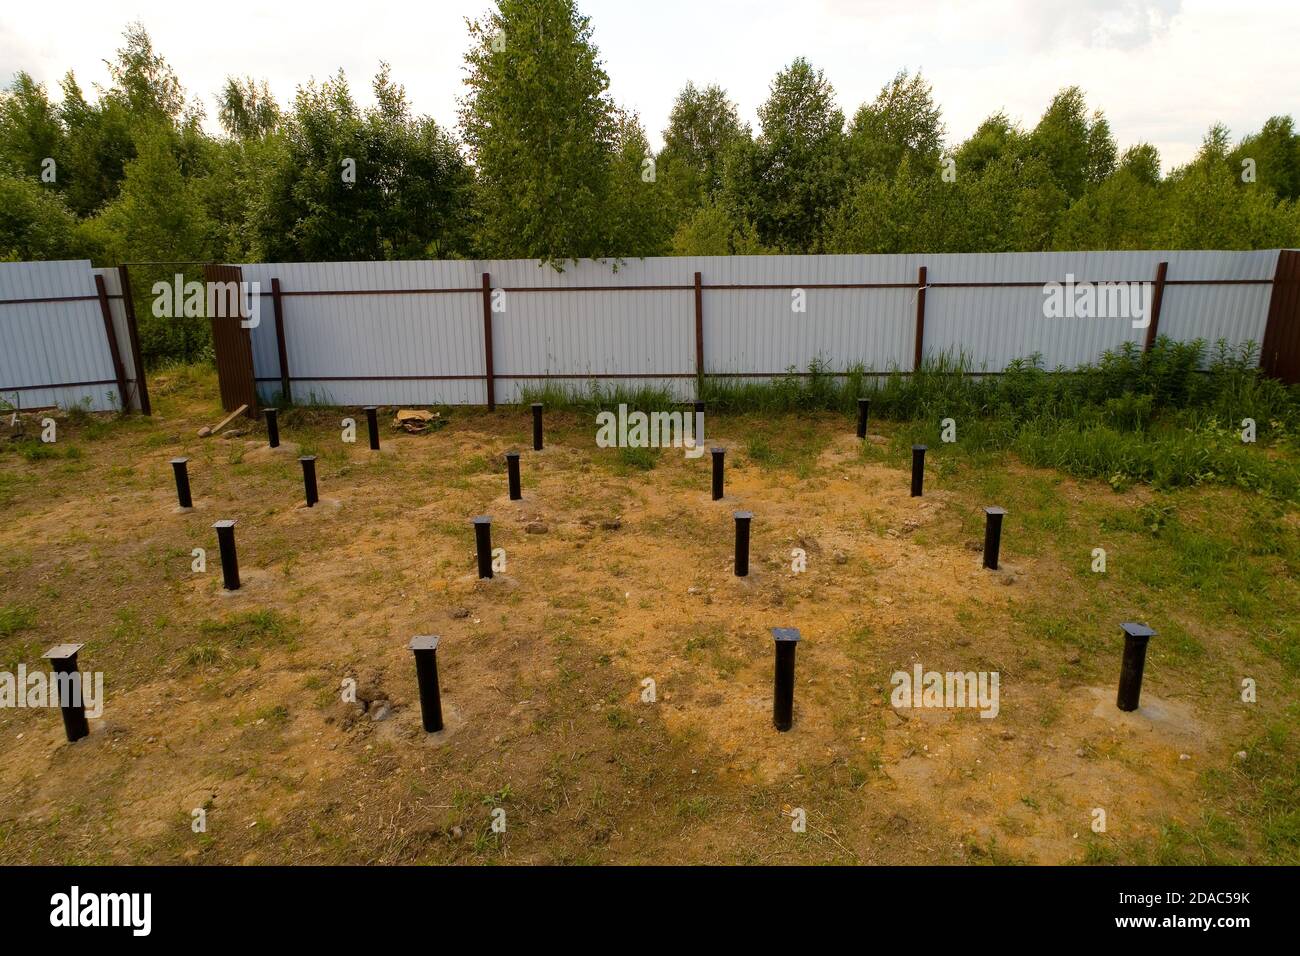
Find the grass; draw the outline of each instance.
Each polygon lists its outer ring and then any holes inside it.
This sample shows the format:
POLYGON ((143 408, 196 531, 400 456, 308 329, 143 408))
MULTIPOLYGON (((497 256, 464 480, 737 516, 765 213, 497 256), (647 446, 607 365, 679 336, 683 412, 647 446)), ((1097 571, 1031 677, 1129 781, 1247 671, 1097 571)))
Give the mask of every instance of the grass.
POLYGON ((643 411, 670 410, 682 404, 668 388, 646 386, 631 388, 621 385, 607 386, 593 380, 583 384, 567 386, 556 382, 548 382, 542 386, 524 386, 520 388, 519 401, 523 406, 541 402, 548 410, 599 411, 604 410, 616 411, 619 405, 626 405, 629 411, 643 411))
POLYGON ((19 632, 35 627, 36 623, 36 617, 34 609, 28 606, 20 605, 10 605, 0 607, 0 639, 5 639, 19 632))
MULTIPOLYGON (((1300 540, 1282 526, 1289 506, 1224 490, 1207 500, 1201 492, 1179 488, 1145 503, 1076 507, 1065 524, 1050 532, 1033 529, 1055 505, 1031 492, 1013 508, 1016 548, 1034 549, 1038 544, 1022 535, 1048 536, 1059 553, 1079 555, 1077 577, 1096 579, 1091 596, 1084 598, 1074 584, 1065 583, 1017 613, 1018 628, 1067 654, 1084 654, 1085 661, 1106 651, 1105 628, 1127 612, 1163 622, 1150 651, 1148 674, 1177 673, 1176 683, 1218 696, 1239 685, 1242 669, 1225 662, 1223 654, 1251 656, 1239 649, 1247 644, 1277 663, 1291 679, 1300 674, 1300 607, 1294 582, 1300 571, 1300 540), (1111 556, 1106 575, 1092 575, 1087 562, 1091 547, 1104 542, 1111 556)), ((1166 819, 1158 840, 1090 845, 1084 862, 1186 864, 1269 862, 1294 865, 1300 858, 1300 745, 1291 722, 1274 724, 1264 736, 1244 746, 1246 761, 1205 772, 1200 783, 1208 809, 1196 820, 1166 819)), ((977 465, 965 463, 949 477, 952 485, 979 484, 977 465)), ((1070 682, 1106 679, 1085 665, 1060 672, 1070 682)), ((1272 689, 1286 701, 1295 685, 1285 678, 1272 689)))
POLYGON ((198 628, 199 640, 185 651, 185 664, 195 668, 219 665, 243 666, 249 663, 247 656, 241 652, 262 648, 293 648, 296 644, 296 623, 274 610, 240 613, 221 620, 207 619, 200 622, 198 628))
MULTIPOLYGON (((1146 354, 1132 344, 1103 354, 1096 364, 1046 371, 1037 356, 1012 362, 1002 376, 979 376, 966 355, 944 354, 929 358, 916 372, 891 371, 880 380, 854 365, 843 375, 833 375, 824 363, 814 362, 803 375, 793 370, 766 383, 706 378, 702 396, 713 411, 777 414, 823 410, 853 414, 859 397, 870 398, 870 418, 903 421, 906 427, 895 435, 895 444, 944 444, 944 420, 955 424, 958 450, 971 456, 1011 450, 1029 465, 1054 468, 1076 477, 1102 479, 1119 491, 1137 482, 1164 489, 1205 484, 1227 485, 1290 501, 1300 501, 1300 461, 1274 453, 1279 449, 1295 450, 1300 439, 1300 387, 1287 388, 1259 372, 1253 343, 1233 350, 1221 341, 1211 354, 1203 342, 1179 343, 1161 337, 1146 354), (1255 424, 1250 442, 1247 419, 1255 424)), ((773 453, 755 438, 752 459, 761 465, 774 465, 773 453)))
POLYGON ((651 448, 621 447, 618 451, 618 460, 623 471, 648 471, 653 469, 657 463, 660 449, 651 448))
POLYGON ((17 636, 36 629, 37 623, 37 616, 34 608, 27 605, 2 605, 0 609, 0 670, 13 671, 19 663, 34 659, 39 649, 34 640, 17 640, 17 636))
MULTIPOLYGON (((1215 803, 1190 822, 1171 821, 1162 826, 1157 840, 1141 841, 1124 848, 1130 858, 1161 865, 1219 865, 1251 862, 1251 842, 1259 842, 1268 861, 1280 865, 1300 865, 1300 759, 1295 750, 1290 727, 1277 723, 1242 749, 1243 758, 1227 769, 1213 769, 1203 774, 1201 785, 1215 803)), ((1291 720, 1300 715, 1295 706, 1291 708, 1291 720)))
POLYGON ((859 396, 871 399, 871 416, 897 420, 1000 418, 1016 421, 1040 419, 1103 422, 1125 430, 1139 429, 1162 411, 1194 411, 1197 418, 1234 424, 1244 417, 1253 417, 1268 436, 1300 426, 1300 400, 1294 387, 1290 389, 1259 373, 1257 347, 1249 342, 1235 348, 1220 340, 1211 350, 1204 341, 1177 342, 1161 336, 1146 353, 1132 343, 1102 353, 1097 362, 1072 368, 1045 369, 1038 354, 1012 361, 1001 375, 988 375, 964 352, 929 355, 915 371, 890 370, 874 374, 857 363, 836 374, 824 360, 814 360, 803 374, 791 367, 784 376, 760 382, 706 376, 701 397, 712 409, 733 412, 775 412, 820 410, 853 413, 859 396))
MULTIPOLYGON (((1028 464, 1058 469, 1075 477, 1103 479, 1119 490, 1138 482, 1165 488, 1211 484, 1228 485, 1291 501, 1300 501, 1300 463, 1267 453, 1281 444, 1294 449, 1300 439, 1300 387, 1287 388, 1260 373, 1254 343, 1231 347, 1221 340, 1211 350, 1203 340, 1183 344, 1160 336, 1148 353, 1131 343, 1103 353, 1097 361, 1071 369, 1045 370, 1038 355, 1012 361, 1001 376, 982 375, 966 353, 948 353, 928 357, 919 369, 907 374, 896 368, 883 375, 871 375, 860 363, 836 374, 824 360, 814 360, 802 374, 793 368, 769 382, 705 376, 699 395, 710 412, 764 416, 815 411, 855 414, 860 396, 871 400, 871 417, 908 422, 907 441, 939 444, 943 419, 956 422, 961 450, 976 454, 1011 449, 1028 464), (1246 419, 1254 423, 1254 440, 1245 442, 1246 419)), ((553 383, 521 390, 523 403, 542 402, 550 409, 611 410, 621 404, 644 411, 667 410, 682 405, 667 388, 604 386, 594 381, 572 386, 553 383)), ((765 469, 785 465, 761 435, 750 440, 748 457, 765 469)), ((648 458, 624 459, 624 466, 648 471, 648 458)))

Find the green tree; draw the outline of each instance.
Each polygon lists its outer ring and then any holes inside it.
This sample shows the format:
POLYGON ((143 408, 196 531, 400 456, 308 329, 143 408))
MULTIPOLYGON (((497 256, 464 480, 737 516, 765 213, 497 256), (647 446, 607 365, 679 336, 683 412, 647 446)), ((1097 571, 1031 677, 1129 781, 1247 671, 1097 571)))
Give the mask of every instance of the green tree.
POLYGON ((1061 219, 1054 243, 1057 249, 1081 249, 1086 250, 1119 249, 1123 250, 1148 249, 1156 246, 1159 221, 1163 210, 1161 189, 1157 183, 1150 181, 1151 168, 1145 164, 1145 156, 1135 156, 1133 164, 1123 164, 1105 181, 1073 203, 1061 219))
POLYGON ((684 208, 692 208, 716 196, 722 188, 724 162, 728 150, 735 141, 751 136, 748 127, 741 122, 735 105, 720 87, 713 85, 700 89, 689 81, 675 99, 666 128, 663 132, 664 146, 658 157, 658 172, 661 181, 665 182, 684 208))
MULTIPOLYGON (((213 231, 195 181, 184 177, 174 149, 174 134, 164 126, 141 126, 135 140, 135 158, 127 163, 120 193, 86 226, 103 247, 110 262, 152 262, 201 261, 211 258, 211 236, 213 231)), ((155 317, 150 309, 139 310, 141 344, 147 363, 164 358, 182 358, 188 361, 200 356, 208 340, 208 331, 201 323, 177 316, 155 317)), ((146 289, 155 279, 170 281, 179 268, 168 266, 136 268, 133 278, 146 289)))
POLYGON ((1001 111, 985 119, 972 135, 953 152, 959 179, 972 174, 977 175, 992 163, 1004 156, 1018 154, 1024 147, 1025 136, 1001 111))
POLYGON ((676 256, 764 255, 775 252, 761 243, 753 223, 735 220, 726 206, 717 201, 710 201, 699 207, 679 225, 671 240, 670 253, 676 256))
POLYGON ((184 90, 175 72, 163 57, 155 51, 149 34, 140 22, 129 24, 124 33, 124 45, 117 50, 114 59, 105 62, 113 83, 111 95, 121 99, 133 117, 172 124, 179 122, 186 107, 184 90))
POLYGON ((1114 169, 1116 149, 1107 121, 1099 111, 1088 116, 1083 91, 1076 86, 1070 86, 1057 94, 1028 138, 1027 148, 1030 154, 1043 162, 1057 185, 1070 200, 1078 198, 1088 186, 1101 182, 1114 169))
POLYGON ((610 229, 605 254, 620 258, 666 255, 674 224, 671 202, 666 201, 661 165, 655 162, 645 133, 636 114, 619 111, 616 120, 615 150, 612 158, 610 191, 608 196, 610 229))
POLYGON ((1256 183, 1274 192, 1279 199, 1294 200, 1300 197, 1300 134, 1295 131, 1291 116, 1275 116, 1267 120, 1260 132, 1246 136, 1227 156, 1228 166, 1240 177, 1244 172, 1243 162, 1253 159, 1256 183))
POLYGON ((18 72, 9 88, 0 95, 0 165, 8 165, 11 170, 39 181, 44 170, 44 161, 48 158, 56 160, 54 185, 58 189, 58 162, 66 157, 66 137, 56 109, 50 102, 45 88, 25 72, 18 72))
POLYGON ((1288 203, 1277 203, 1271 189, 1261 189, 1242 183, 1238 173, 1229 163, 1230 137, 1226 128, 1217 124, 1210 129, 1196 158, 1189 164, 1173 171, 1168 178, 1166 197, 1156 236, 1157 244, 1162 248, 1235 249, 1266 248, 1295 245, 1300 239, 1295 230, 1294 206, 1288 203))
POLYGON ((144 26, 134 22, 124 30, 123 44, 106 63, 112 83, 108 90, 100 90, 96 103, 88 102, 71 71, 63 79, 59 117, 67 133, 66 163, 60 165, 60 181, 65 180, 63 167, 67 167, 65 187, 69 205, 80 216, 90 216, 118 195, 127 165, 135 156, 134 147, 142 128, 168 131, 178 136, 172 146, 183 163, 192 163, 197 155, 202 111, 196 106, 186 108, 185 93, 175 72, 155 49, 144 26))
POLYGON ((0 261, 20 261, 51 260, 89 257, 97 251, 87 237, 80 231, 77 220, 57 192, 43 186, 34 178, 0 169, 0 261))
POLYGON ((606 74, 593 41, 589 19, 579 14, 572 0, 500 0, 495 11, 469 25, 472 45, 466 55, 468 92, 460 106, 461 130, 477 174, 477 246, 480 255, 507 258, 537 257, 557 263, 573 258, 602 256, 609 253, 611 170, 618 132, 606 74))
POLYGON ((1128 173, 1140 182, 1153 186, 1161 182, 1161 166, 1159 153, 1156 147, 1147 143, 1140 143, 1126 149, 1119 162, 1118 171, 1128 173))
POLYGON ((342 72, 318 85, 313 82, 299 89, 281 132, 247 144, 224 161, 235 165, 258 193, 247 207, 254 255, 273 261, 375 260, 409 258, 454 258, 467 252, 470 173, 453 140, 430 118, 412 116, 403 88, 392 81, 388 66, 383 64, 373 83, 376 106, 363 112, 357 107, 342 72))
POLYGON ((265 81, 259 84, 250 77, 239 79, 229 76, 218 97, 218 116, 221 126, 229 136, 240 139, 262 136, 274 130, 280 122, 280 110, 265 81))
POLYGON ((824 240, 825 251, 830 253, 857 254, 883 254, 915 251, 918 244, 926 244, 926 251, 942 252, 936 243, 937 237, 923 225, 930 197, 923 181, 910 175, 900 176, 896 173, 889 180, 878 174, 858 181, 847 198, 829 217, 824 240))
POLYGON ((767 100, 759 110, 761 131, 756 143, 734 143, 727 160, 724 195, 735 219, 753 221, 763 244, 790 254, 817 251, 824 222, 841 200, 845 187, 844 116, 835 103, 833 88, 822 72, 800 57, 774 77, 767 100))
POLYGON ((847 134, 850 173, 855 178, 870 176, 893 177, 906 156, 911 168, 918 175, 936 174, 942 148, 944 132, 940 109, 934 101, 931 87, 919 72, 911 76, 903 70, 882 88, 874 102, 862 105, 854 115, 847 134))

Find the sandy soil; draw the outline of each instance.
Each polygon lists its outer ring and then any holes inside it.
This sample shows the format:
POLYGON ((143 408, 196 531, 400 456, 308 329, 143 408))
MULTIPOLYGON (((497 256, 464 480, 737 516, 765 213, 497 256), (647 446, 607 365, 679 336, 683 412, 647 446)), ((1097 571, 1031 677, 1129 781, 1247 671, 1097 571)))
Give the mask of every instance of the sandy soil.
POLYGON ((456 415, 448 429, 425 436, 385 435, 385 454, 338 444, 332 423, 281 417, 288 448, 271 453, 255 439, 193 439, 200 412, 87 446, 89 474, 53 484, 49 499, 15 501, 0 528, 8 595, 40 608, 35 643, 83 640, 82 668, 105 669, 109 700, 89 739, 68 746, 54 712, 0 713, 0 852, 7 861, 456 861, 498 856, 518 862, 966 862, 1000 856, 1048 864, 1081 859, 1095 808, 1105 809, 1108 834, 1153 835, 1163 815, 1197 813, 1196 773, 1229 760, 1243 718, 1153 679, 1135 715, 1114 708, 1119 645, 1108 630, 1105 652, 1074 657, 1016 628, 1014 612, 1062 571, 1058 554, 1018 555, 1010 526, 1003 569, 982 570, 979 549, 953 532, 980 504, 939 487, 911 499, 905 471, 864 461, 857 441, 822 424, 823 446, 805 477, 748 461, 739 422, 709 423, 729 449, 726 500, 709 501, 709 461, 665 450, 653 471, 623 471, 574 415, 542 454, 528 450, 526 411, 456 415), (954 709, 897 710, 890 706, 890 674, 919 664, 936 671, 998 671, 1002 698, 996 719, 954 709), (448 730, 429 737, 421 729, 409 637, 440 634, 439 663, 448 730), (774 626, 799 627, 794 730, 780 735, 771 725, 774 626), (269 610, 289 621, 293 639, 240 645, 201 624, 269 610), (476 580, 470 517, 487 512, 508 569, 492 581, 476 580), (244 588, 223 593, 212 521, 236 518, 244 588), (751 576, 733 576, 732 511, 754 511, 751 576), (197 510, 177 515, 167 459, 189 453, 197 510), (319 448, 320 506, 301 507, 298 446, 319 448), (523 447, 524 501, 508 501, 501 452, 523 447), (381 721, 338 698, 342 681, 356 679, 363 701, 389 701, 392 715, 381 721), (792 834, 785 810, 806 808, 810 833, 792 834), (208 548, 208 573, 190 573, 191 548, 208 548), (506 808, 507 833, 490 831, 490 810, 506 808), (207 808, 207 832, 190 827, 194 809, 207 808), (791 570, 794 548, 807 553, 806 571, 791 570), (642 702, 644 679, 655 681, 656 702, 642 702))

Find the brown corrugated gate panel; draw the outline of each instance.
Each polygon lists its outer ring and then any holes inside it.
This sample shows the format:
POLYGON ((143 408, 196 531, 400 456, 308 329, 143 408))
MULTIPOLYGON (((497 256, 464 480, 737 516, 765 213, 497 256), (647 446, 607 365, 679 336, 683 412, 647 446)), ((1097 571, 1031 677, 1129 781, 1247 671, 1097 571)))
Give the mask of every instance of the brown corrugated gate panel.
POLYGON ((1300 250, 1281 250, 1278 258, 1261 355, 1260 363, 1265 372, 1287 384, 1300 383, 1300 250))
MULTIPOLYGON (((218 373, 222 406, 225 411, 233 411, 241 405, 248 405, 247 415, 254 418, 259 415, 254 374, 250 332, 239 319, 238 296, 233 304, 223 298, 224 316, 210 316, 214 354, 218 373)), ((236 288, 242 281, 242 271, 238 266, 209 264, 204 266, 205 282, 236 283, 236 288)))

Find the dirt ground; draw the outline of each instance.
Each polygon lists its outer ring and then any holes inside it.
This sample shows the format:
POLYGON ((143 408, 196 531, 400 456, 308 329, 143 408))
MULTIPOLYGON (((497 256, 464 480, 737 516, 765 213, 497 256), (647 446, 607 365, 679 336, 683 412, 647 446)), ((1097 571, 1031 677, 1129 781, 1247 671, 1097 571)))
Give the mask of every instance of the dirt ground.
POLYGON ((6 862, 1051 863, 1130 859, 1174 820, 1190 824, 1206 811, 1205 771, 1233 772, 1244 742, 1282 712, 1278 694, 1243 708, 1235 691, 1242 673, 1289 688, 1289 678, 1230 623, 1199 619, 1190 605, 1181 624, 1205 651, 1196 666, 1166 654, 1156 637, 1139 712, 1123 715, 1114 705, 1123 620, 1162 621, 1141 595, 1086 572, 1090 554, 1066 534, 1020 520, 1025 511, 1132 511, 1151 497, 1003 464, 1007 500, 988 500, 937 455, 924 497, 910 498, 906 458, 880 437, 864 446, 835 415, 767 422, 744 417, 709 419, 710 441, 728 447, 726 500, 709 500, 709 461, 667 448, 643 471, 616 450, 597 449, 591 414, 549 413, 546 450, 532 452, 527 409, 449 410, 447 428, 418 436, 384 430, 382 452, 367 450, 362 416, 349 410, 300 409, 281 413, 282 450, 268 450, 260 423, 235 438, 197 438, 196 428, 219 418, 210 382, 161 381, 155 418, 118 423, 89 438, 67 423, 76 458, 0 458, 4 607, 28 608, 28 621, 0 641, 8 670, 62 641, 84 642, 81 669, 104 671, 108 701, 89 738, 69 746, 53 710, 0 710, 0 860, 6 862), (1001 709, 991 720, 972 709, 893 709, 890 674, 925 670, 998 672, 1001 709), (422 731, 410 637, 437 633, 446 731, 422 731), (772 728, 773 627, 799 627, 793 730, 772 728), (224 593, 212 522, 235 518, 244 588, 224 593), (488 582, 476 579, 472 516, 488 514, 507 569, 488 582), (1001 571, 981 568, 982 504, 1008 507, 1001 571), (754 512, 751 576, 733 576, 733 510, 754 512), (196 510, 177 514, 169 458, 188 455, 196 510), (298 453, 319 454, 320 506, 303 508, 298 453), (522 450, 523 501, 508 501, 502 452, 522 450), (1033 626, 1054 610, 1075 622, 1068 640, 1033 626), (341 442, 339 420, 350 413, 360 422, 358 443, 341 442), (750 443, 760 430, 780 452, 774 461, 750 443), (192 548, 207 548, 207 572, 191 572, 192 548), (356 680, 361 704, 340 699, 347 680, 356 680), (791 570, 794 548, 807 553, 806 571, 791 570), (806 812, 806 833, 792 828, 796 808, 806 812))

